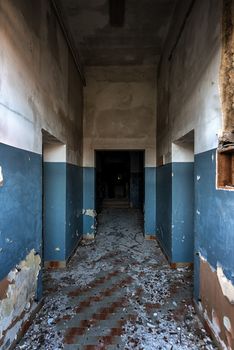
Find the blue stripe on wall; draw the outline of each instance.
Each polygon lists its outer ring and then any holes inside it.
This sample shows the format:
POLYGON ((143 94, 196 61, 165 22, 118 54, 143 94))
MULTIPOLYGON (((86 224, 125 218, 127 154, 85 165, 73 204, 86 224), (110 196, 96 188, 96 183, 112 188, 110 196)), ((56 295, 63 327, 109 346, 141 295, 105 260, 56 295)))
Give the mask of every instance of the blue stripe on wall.
MULTIPOLYGON (((195 156, 195 241, 195 250, 205 257, 212 267, 216 269, 218 263, 221 265, 227 278, 234 284, 234 242, 234 191, 216 190, 216 150, 211 150, 195 156)), ((199 272, 196 268, 196 280, 199 280, 199 272)))
POLYGON ((44 181, 44 225, 43 229, 44 251, 44 261, 64 261, 66 257, 65 247, 66 227, 66 163, 60 163, 44 162, 43 169, 44 181))
POLYGON ((65 261, 70 256, 82 234, 83 224, 82 216, 83 198, 82 188, 83 186, 82 177, 83 172, 81 167, 67 163, 61 162, 45 162, 44 165, 44 209, 44 261, 65 261))
POLYGON ((171 221, 172 215, 172 164, 167 164, 157 168, 156 180, 157 204, 156 218, 157 220, 157 236, 166 254, 170 261, 172 257, 172 225, 171 221))
POLYGON ((194 162, 182 162, 180 163, 172 163, 172 170, 173 174, 172 181, 172 258, 172 262, 193 262, 194 258, 194 162))
MULTIPOLYGON (((86 210, 88 209, 95 210, 95 168, 91 167, 84 167, 83 170, 83 209, 86 210)), ((93 234, 95 233, 94 224, 95 226, 95 218, 92 217, 84 214, 83 217, 83 233, 84 235, 93 234)))
POLYGON ((194 163, 188 162, 182 163, 171 163, 157 168, 157 236, 170 262, 193 262, 194 258, 194 184, 194 163))
POLYGON ((0 208, 1 206, 0 216, 0 280, 6 277, 9 272, 13 268, 23 260, 33 248, 40 253, 41 249, 42 229, 42 157, 37 154, 0 143, 0 166, 2 167, 4 182, 2 187, 0 187, 0 208))
POLYGON ((145 202, 144 217, 145 223, 144 230, 146 235, 155 235, 156 233, 156 168, 154 167, 145 167, 145 202))
POLYGON ((192 181, 193 167, 192 163, 178 163, 168 164, 157 168, 157 235, 170 261, 178 262, 194 261, 195 298, 199 298, 199 256, 192 253, 193 233, 194 232, 194 249, 196 253, 202 255, 215 270, 217 268, 217 264, 221 265, 227 278, 234 282, 234 262, 233 245, 234 223, 234 191, 216 190, 216 149, 195 155, 194 170, 194 192, 195 202, 193 205, 193 192, 192 181), (181 246, 181 239, 184 233, 187 238, 186 243, 181 246), (194 231, 191 217, 191 213, 194 206, 194 231), (172 230, 171 224, 175 225, 172 230))
POLYGON ((69 258, 72 252, 78 241, 81 237, 83 233, 83 221, 82 217, 83 199, 83 172, 81 167, 71 164, 67 164, 67 193, 66 216, 66 259, 69 258))

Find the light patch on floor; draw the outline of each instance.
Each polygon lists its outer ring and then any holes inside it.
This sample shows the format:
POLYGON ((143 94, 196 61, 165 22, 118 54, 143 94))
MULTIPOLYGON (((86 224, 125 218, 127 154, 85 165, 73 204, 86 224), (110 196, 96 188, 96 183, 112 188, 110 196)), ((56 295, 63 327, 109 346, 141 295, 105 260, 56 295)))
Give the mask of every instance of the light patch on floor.
POLYGON ((54 270, 44 274, 45 293, 45 305, 20 344, 15 349, 42 349, 53 350, 57 349, 78 350, 106 349, 110 350, 123 349, 149 350, 158 349, 168 350, 187 349, 198 350, 202 349, 211 350, 216 349, 196 315, 192 303, 192 272, 187 268, 181 268, 177 270, 170 269, 156 242, 157 241, 146 241, 143 236, 143 217, 139 211, 130 209, 105 209, 98 218, 99 226, 97 235, 94 241, 84 241, 65 270, 54 270))

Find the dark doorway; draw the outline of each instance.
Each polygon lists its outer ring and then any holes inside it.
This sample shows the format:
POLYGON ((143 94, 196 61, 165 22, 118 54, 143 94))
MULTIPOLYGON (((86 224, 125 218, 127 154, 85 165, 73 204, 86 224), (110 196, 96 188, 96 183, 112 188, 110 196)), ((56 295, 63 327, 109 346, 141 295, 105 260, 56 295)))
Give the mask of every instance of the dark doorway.
POLYGON ((144 151, 96 151, 96 208, 98 212, 103 208, 111 207, 114 208, 138 208, 143 209, 144 197, 144 151))

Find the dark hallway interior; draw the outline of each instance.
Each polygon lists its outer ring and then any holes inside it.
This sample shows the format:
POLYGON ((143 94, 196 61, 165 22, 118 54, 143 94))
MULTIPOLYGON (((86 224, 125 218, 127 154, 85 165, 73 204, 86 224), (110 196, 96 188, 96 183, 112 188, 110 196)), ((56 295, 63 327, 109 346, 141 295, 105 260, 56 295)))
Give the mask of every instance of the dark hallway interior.
POLYGON ((234 104, 234 0, 0 0, 0 291, 0 350, 155 350, 234 350, 234 104))
POLYGON ((98 212, 103 208, 113 207, 114 208, 136 208, 143 209, 144 197, 144 151, 96 151, 96 207, 98 212))

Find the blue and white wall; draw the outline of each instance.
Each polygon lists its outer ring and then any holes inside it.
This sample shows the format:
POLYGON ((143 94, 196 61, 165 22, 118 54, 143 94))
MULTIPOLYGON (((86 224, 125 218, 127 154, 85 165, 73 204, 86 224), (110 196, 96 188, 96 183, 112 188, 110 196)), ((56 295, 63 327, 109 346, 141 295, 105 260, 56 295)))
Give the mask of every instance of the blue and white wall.
POLYGON ((155 143, 156 123, 156 72, 155 67, 129 66, 115 67, 90 67, 86 69, 86 73, 87 85, 84 90, 85 102, 84 107, 85 111, 84 116, 84 155, 83 159, 84 173, 84 208, 85 212, 84 225, 84 234, 93 236, 95 228, 95 150, 145 150, 145 203, 144 207, 145 215, 145 235, 155 235, 155 221, 156 205, 155 201, 156 179, 155 171, 156 159, 155 143))
POLYGON ((63 193, 59 193, 54 207, 48 203, 56 218, 54 224, 50 224, 54 232, 51 241, 46 242, 46 249, 50 246, 44 253, 48 259, 59 259, 66 260, 77 243, 82 230, 80 219, 82 208, 82 174, 81 170, 82 160, 82 84, 55 16, 47 1, 34 0, 29 2, 19 1, 0 1, 0 165, 1 169, 0 204, 1 209, 0 214, 0 348, 8 349, 35 305, 34 300, 39 298, 41 289, 40 274, 42 259, 42 196, 43 192, 42 179, 43 160, 42 155, 42 128, 65 145, 63 161, 44 163, 49 170, 45 185, 51 189, 58 190, 62 181, 66 181, 63 193), (62 232, 54 231, 59 219, 60 209, 67 218, 63 222, 62 232), (63 208, 59 207, 59 201, 63 201, 63 208))
POLYGON ((234 347, 234 259, 233 255, 234 211, 234 191, 216 189, 216 151, 218 144, 218 138, 223 128, 220 79, 220 69, 222 53, 222 0, 196 0, 193 5, 189 14, 188 10, 191 2, 185 1, 180 1, 177 6, 175 14, 165 47, 158 74, 157 147, 157 235, 168 257, 171 262, 182 262, 195 261, 195 299, 208 323, 222 346, 230 349, 234 347), (187 135, 194 130, 194 163, 177 157, 177 142, 187 135), (192 210, 194 215, 194 224, 186 222, 186 218, 192 210), (194 179, 194 185, 193 192, 186 179, 194 179), (183 249, 186 240, 187 249, 183 249), (184 189, 189 188, 189 192, 184 189))

